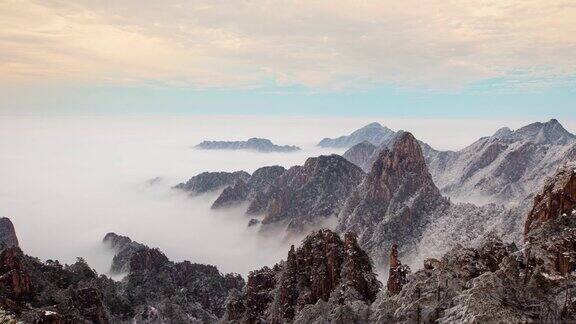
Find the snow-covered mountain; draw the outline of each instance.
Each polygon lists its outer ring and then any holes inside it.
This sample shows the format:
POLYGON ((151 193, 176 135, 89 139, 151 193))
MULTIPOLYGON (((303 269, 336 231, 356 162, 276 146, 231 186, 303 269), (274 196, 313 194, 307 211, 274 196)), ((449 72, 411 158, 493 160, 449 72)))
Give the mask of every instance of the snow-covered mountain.
POLYGON ((388 128, 383 126, 377 122, 373 122, 355 131, 348 135, 335 138, 323 138, 318 144, 318 146, 323 147, 344 148, 348 148, 365 141, 369 142, 377 146, 394 135, 396 133, 388 128))
POLYGON ((427 159, 430 171, 436 184, 442 192, 455 200, 477 202, 497 202, 502 203, 519 202, 534 194, 547 177, 551 176, 565 162, 576 159, 576 136, 567 131, 557 120, 553 119, 544 123, 538 122, 530 124, 514 131, 506 127, 499 130, 491 136, 482 138, 465 148, 456 152, 447 152, 443 155, 436 153, 436 155, 428 154, 427 159))

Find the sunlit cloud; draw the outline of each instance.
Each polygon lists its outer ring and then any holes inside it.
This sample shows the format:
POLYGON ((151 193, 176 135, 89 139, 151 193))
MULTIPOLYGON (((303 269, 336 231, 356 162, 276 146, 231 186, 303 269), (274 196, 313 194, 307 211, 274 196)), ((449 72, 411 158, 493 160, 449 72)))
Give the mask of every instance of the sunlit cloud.
POLYGON ((521 88, 547 87, 564 84, 576 74, 576 4, 572 1, 414 1, 211 1, 124 1, 106 2, 86 0, 72 4, 62 1, 9 1, 0 2, 0 83, 144 84, 151 83, 199 88, 208 87, 222 88, 276 86, 301 86, 317 89, 347 89, 386 84, 401 87, 432 89, 456 89, 491 79, 510 79, 506 86, 521 88))

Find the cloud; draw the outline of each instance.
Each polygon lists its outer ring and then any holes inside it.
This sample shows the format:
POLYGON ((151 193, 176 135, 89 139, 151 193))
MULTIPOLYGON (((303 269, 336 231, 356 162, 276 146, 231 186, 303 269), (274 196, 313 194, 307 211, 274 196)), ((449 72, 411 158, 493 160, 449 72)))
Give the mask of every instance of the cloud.
POLYGON ((0 10, 0 83, 83 83, 162 84, 195 87, 222 87, 303 86, 315 89, 344 89, 386 84, 402 87, 433 89, 453 89, 492 79, 507 79, 509 87, 528 88, 561 85, 572 81, 576 71, 576 5, 571 1, 560 0, 548 1, 425 1, 269 1, 263 0, 241 1, 124 1, 108 2, 82 0, 72 4, 62 1, 2 1, 0 10))

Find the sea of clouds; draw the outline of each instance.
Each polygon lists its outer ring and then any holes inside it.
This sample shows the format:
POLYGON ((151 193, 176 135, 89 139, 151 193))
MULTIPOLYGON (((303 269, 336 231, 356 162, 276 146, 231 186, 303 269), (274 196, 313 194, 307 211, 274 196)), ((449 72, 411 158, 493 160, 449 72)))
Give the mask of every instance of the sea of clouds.
MULTIPOLYGON (((217 116, 159 116, 133 117, 0 117, 0 216, 9 217, 14 222, 22 249, 28 254, 44 259, 57 259, 68 264, 81 255, 100 273, 107 273, 113 253, 103 248, 101 241, 106 232, 113 231, 153 247, 159 247, 171 259, 213 264, 224 272, 237 272, 245 275, 248 271, 276 263, 286 255, 288 243, 278 236, 264 237, 247 228, 248 218, 243 215, 245 206, 214 212, 209 208, 217 192, 192 198, 170 187, 204 171, 226 171, 243 170, 250 172, 262 166, 278 164, 287 167, 303 163, 308 157, 344 151, 318 148, 314 145, 324 137, 344 135, 372 121, 377 121, 395 130, 410 130, 419 138, 440 149, 458 149, 483 136, 490 135, 501 126, 518 127, 531 121, 525 120, 496 120, 345 118, 217 116), (292 153, 261 153, 241 151, 205 151, 192 148, 202 140, 244 140, 250 137, 265 137, 277 144, 299 145, 303 150, 292 153)), ((565 123, 568 129, 574 132, 575 124, 565 123)))

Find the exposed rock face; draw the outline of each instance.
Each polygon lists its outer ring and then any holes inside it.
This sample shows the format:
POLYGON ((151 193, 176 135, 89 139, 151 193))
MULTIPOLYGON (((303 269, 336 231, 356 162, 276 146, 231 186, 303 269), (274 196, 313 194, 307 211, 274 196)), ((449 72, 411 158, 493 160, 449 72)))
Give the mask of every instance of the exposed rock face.
POLYGON ((0 271, 1 275, 0 280, 0 287, 5 291, 10 298, 17 300, 25 300, 30 298, 32 293, 32 285, 30 277, 22 264, 23 255, 17 246, 12 246, 2 250, 0 254, 0 271))
POLYGON ((364 141, 353 146, 345 152, 342 156, 349 161, 354 164, 361 167, 365 172, 370 172, 370 167, 367 162, 374 153, 376 146, 368 141, 364 141))
POLYGON ((18 239, 13 225, 10 219, 6 217, 2 217, 0 220, 0 249, 4 248, 13 247, 18 247, 19 245, 18 239))
POLYGON ((111 232, 111 233, 106 234, 103 240, 103 243, 108 245, 112 249, 115 251, 110 270, 111 273, 128 273, 130 270, 130 261, 133 255, 137 252, 141 250, 147 249, 147 247, 140 243, 132 241, 129 237, 121 236, 111 232))
POLYGON ((535 196, 533 207, 526 220, 524 232, 526 236, 532 230, 538 227, 548 221, 556 218, 563 214, 570 215, 574 211, 576 204, 576 162, 565 166, 559 170, 554 178, 549 179, 540 193, 535 196))
POLYGON ((524 228, 527 245, 527 254, 534 266, 539 266, 549 273, 564 275, 576 270, 576 163, 571 163, 560 169, 553 178, 549 179, 541 192, 535 197, 533 208, 528 215, 524 228))
POLYGON ((196 195, 224 188, 233 184, 238 180, 247 181, 251 175, 243 171, 237 171, 235 172, 204 172, 193 177, 186 182, 178 184, 174 188, 189 192, 192 195, 196 195))
POLYGON ((274 183, 286 170, 286 169, 280 166, 267 166, 258 169, 251 175, 248 181, 238 180, 231 186, 227 187, 212 205, 213 209, 228 207, 247 201, 253 201, 257 195, 265 195, 274 183))
POLYGON ((288 232, 301 233, 317 225, 322 221, 332 216, 336 216, 340 210, 346 198, 360 182, 365 173, 359 168, 338 155, 330 155, 306 159, 305 165, 292 167, 281 175, 274 183, 267 192, 257 194, 248 209, 248 213, 263 213, 265 217, 261 222, 264 227, 269 226, 288 225, 288 232))
POLYGON ((404 132, 394 143, 391 150, 386 149, 382 151, 364 180, 347 200, 340 216, 339 230, 359 233, 360 242, 362 246, 370 252, 372 256, 383 260, 383 251, 393 242, 398 242, 400 250, 405 243, 413 242, 422 231, 424 226, 430 219, 430 215, 448 207, 449 202, 441 196, 439 191, 434 184, 428 170, 419 144, 410 133, 404 132))
POLYGON ((200 149, 223 150, 251 150, 265 153, 276 152, 291 152, 296 151, 301 149, 296 146, 284 145, 282 146, 273 144, 270 140, 261 138, 251 138, 246 141, 204 141, 194 147, 200 149))
POLYGON ((328 230, 320 230, 309 235, 298 249, 291 248, 286 261, 275 265, 272 269, 267 267, 250 273, 246 287, 242 294, 237 294, 228 300, 227 311, 223 321, 230 322, 255 323, 260 322, 276 323, 289 322, 305 322, 304 317, 316 307, 330 307, 333 313, 324 313, 324 316, 338 316, 338 308, 358 303, 367 307, 374 299, 380 288, 368 256, 358 245, 354 235, 347 234, 344 243, 337 234, 328 230))
POLYGON ((387 283, 387 289, 389 294, 393 295, 399 293, 403 285, 407 282, 406 277, 410 271, 409 267, 405 266, 399 261, 398 256, 397 245, 393 244, 391 249, 389 263, 390 267, 389 272, 389 277, 387 283))
POLYGON ((377 146, 390 137, 394 135, 395 132, 383 126, 378 123, 374 122, 363 127, 346 136, 342 136, 333 139, 329 138, 325 138, 318 143, 318 146, 323 147, 348 148, 365 141, 369 142, 377 146))
POLYGON ((564 162, 576 159, 576 136, 565 130, 557 120, 553 119, 545 123, 533 123, 514 131, 507 128, 500 129, 492 137, 484 137, 462 150, 441 155, 437 151, 435 157, 430 156, 427 160, 435 182, 443 193, 460 200, 466 200, 505 203, 515 202, 524 203, 527 197, 536 193, 534 188, 540 188, 547 177, 551 176, 564 162))
POLYGON ((232 186, 226 187, 216 200, 214 202, 211 207, 212 209, 216 209, 234 206, 247 200, 250 190, 247 184, 242 180, 237 180, 232 186))

